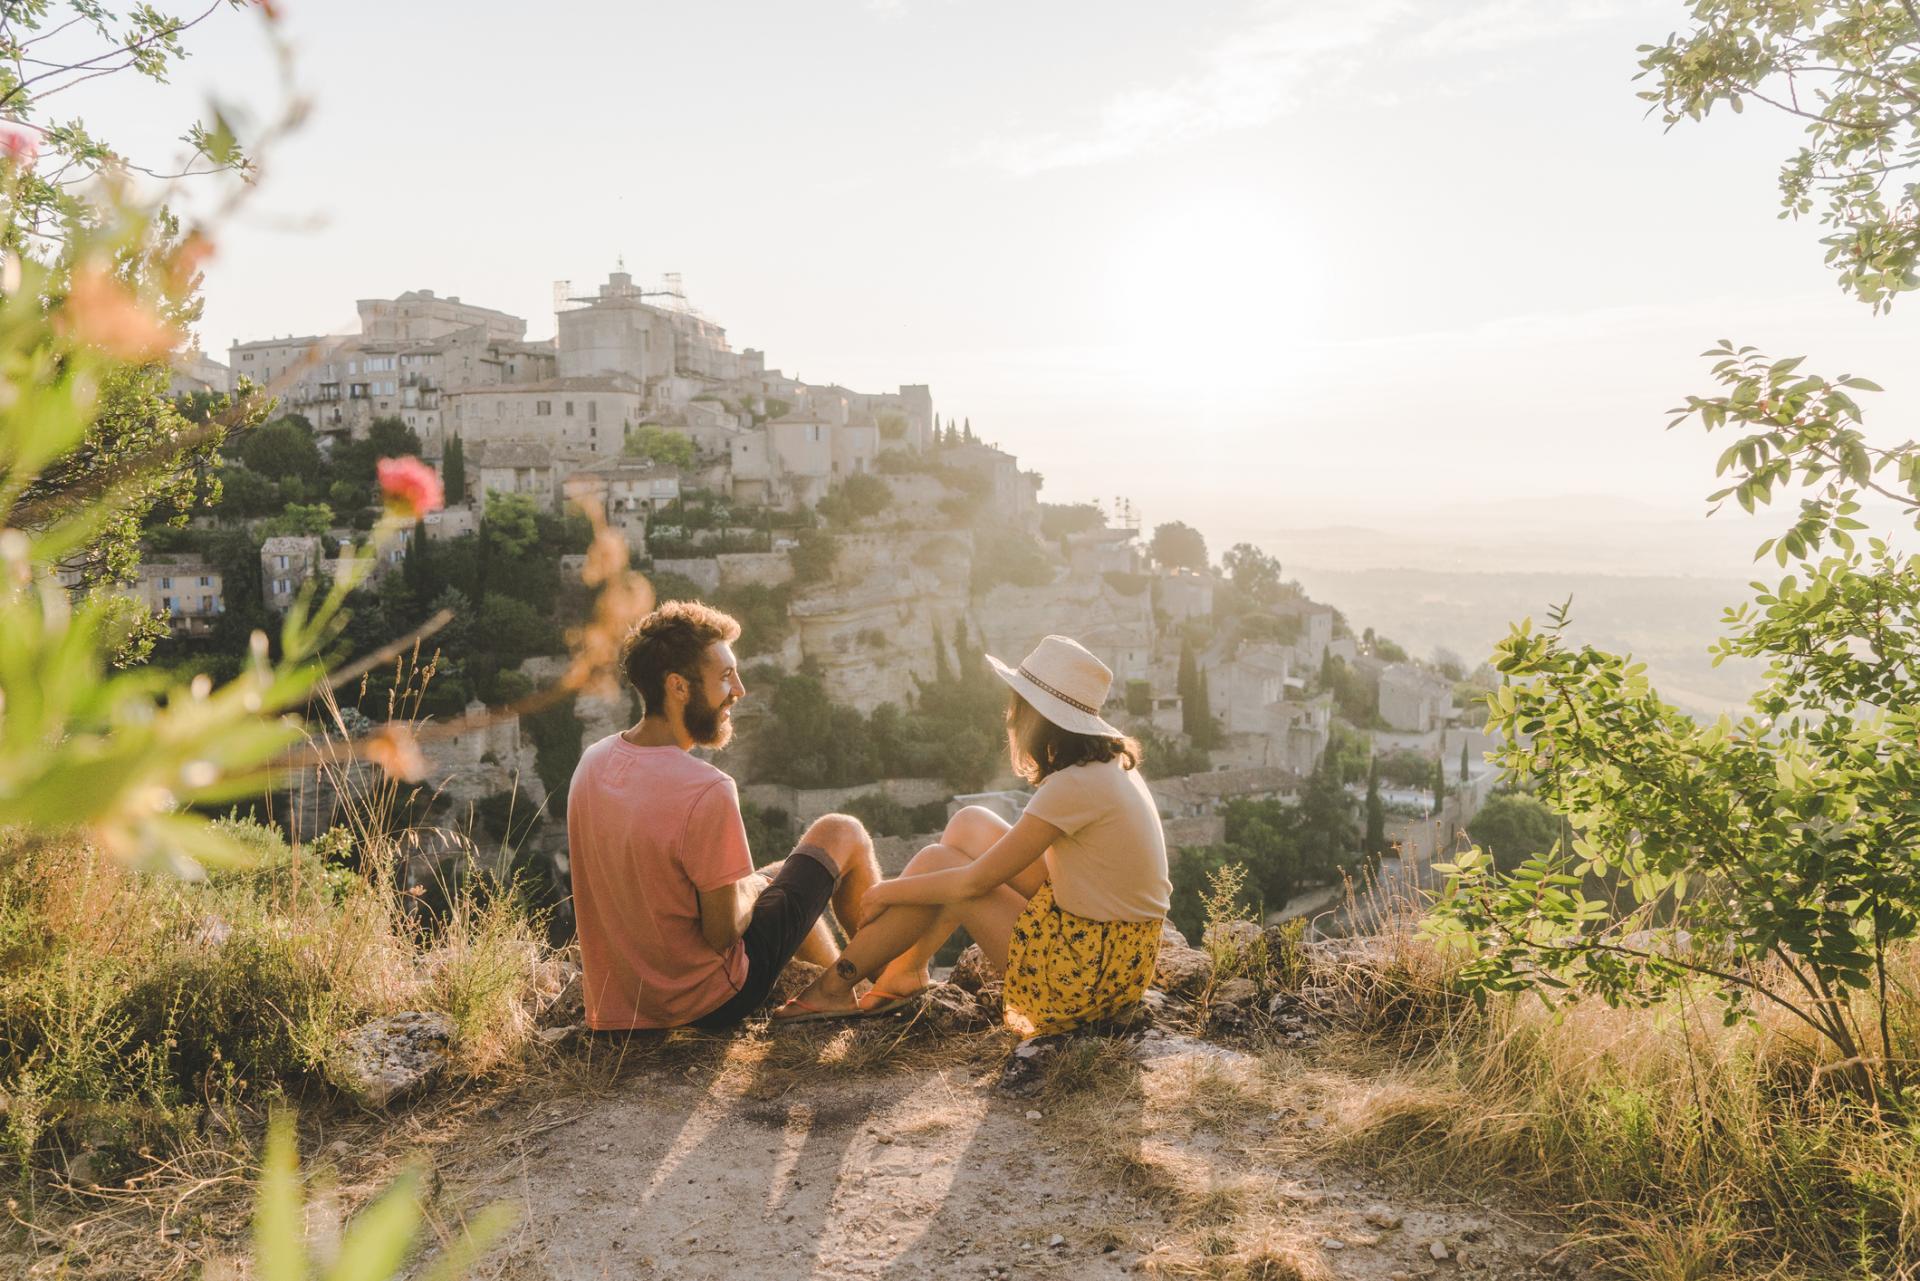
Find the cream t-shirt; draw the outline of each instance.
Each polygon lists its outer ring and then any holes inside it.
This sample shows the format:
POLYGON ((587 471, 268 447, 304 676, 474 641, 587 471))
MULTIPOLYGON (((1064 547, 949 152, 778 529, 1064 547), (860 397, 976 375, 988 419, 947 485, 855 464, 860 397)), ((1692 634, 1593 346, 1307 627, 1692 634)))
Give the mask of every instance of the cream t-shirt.
POLYGON ((1151 920, 1164 918, 1169 911, 1171 890, 1164 836, 1156 805, 1138 771, 1125 769, 1118 760, 1074 766, 1049 775, 1040 785, 1025 810, 1060 829, 1062 834, 1045 853, 1056 902, 1066 912, 1096 920, 1151 920))

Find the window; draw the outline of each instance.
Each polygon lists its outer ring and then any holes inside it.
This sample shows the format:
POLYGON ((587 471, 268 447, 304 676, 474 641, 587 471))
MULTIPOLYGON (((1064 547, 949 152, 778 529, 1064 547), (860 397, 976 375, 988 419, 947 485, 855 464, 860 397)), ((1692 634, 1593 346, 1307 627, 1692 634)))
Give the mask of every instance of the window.
POLYGON ((173 612, 174 608, 174 601, 172 596, 162 596, 161 605, 162 610, 166 612, 173 612))
POLYGON ((571 417, 574 416, 574 402, 568 400, 565 404, 565 416, 571 417))
POLYGON ((214 607, 213 602, 214 598, 210 595, 203 595, 201 598, 201 612, 206 613, 212 613, 214 607))
POLYGON ((211 585, 211 577, 203 575, 199 577, 197 585, 201 587, 207 587, 211 585))
POLYGON ((163 590, 167 589, 171 589, 172 585, 171 577, 162 576, 160 580, 159 585, 163 590))
POLYGON ((242 353, 242 361, 251 362, 255 360, 255 353, 251 352, 242 353))
POLYGON ((551 416, 551 401, 541 400, 535 402, 535 416, 551 416))
POLYGON ((283 570, 288 568, 289 564, 289 557, 285 555, 277 555, 275 568, 283 570))
POLYGON ((589 422, 597 422, 597 401, 589 401, 587 404, 587 418, 589 422))

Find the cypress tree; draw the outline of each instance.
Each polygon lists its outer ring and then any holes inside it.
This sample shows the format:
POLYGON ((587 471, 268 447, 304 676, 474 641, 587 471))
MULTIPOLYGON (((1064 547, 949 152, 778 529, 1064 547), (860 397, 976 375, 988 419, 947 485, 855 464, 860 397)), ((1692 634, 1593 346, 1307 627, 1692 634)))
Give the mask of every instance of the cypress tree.
POLYGON ((1447 795, 1447 786, 1443 760, 1435 758, 1433 774, 1433 798, 1436 811, 1441 808, 1447 795))
POLYGON ((1379 856, 1386 851, 1384 804, 1380 793, 1378 760, 1376 756, 1370 763, 1365 805, 1366 824, 1365 851, 1369 856, 1379 856))
POLYGON ((466 472, 464 460, 464 447, 459 436, 450 437, 443 460, 443 485, 448 505, 463 503, 466 497, 466 472))
POLYGON ((1210 687, 1208 674, 1203 670, 1197 672, 1198 731, 1194 740, 1195 746, 1209 750, 1216 745, 1216 727, 1210 711, 1210 687))
POLYGON ((1179 660, 1177 679, 1177 691, 1182 699, 1183 721, 1183 730, 1197 746, 1199 739, 1196 716, 1198 695, 1198 672, 1190 640, 1183 639, 1179 660))
POLYGON ((953 678, 942 630, 936 619, 932 626, 932 634, 935 663, 935 678, 937 683, 945 684, 953 678))
POLYGON ((1463 741, 1461 749, 1459 769, 1459 782, 1463 785, 1469 781, 1469 755, 1467 742, 1463 741))

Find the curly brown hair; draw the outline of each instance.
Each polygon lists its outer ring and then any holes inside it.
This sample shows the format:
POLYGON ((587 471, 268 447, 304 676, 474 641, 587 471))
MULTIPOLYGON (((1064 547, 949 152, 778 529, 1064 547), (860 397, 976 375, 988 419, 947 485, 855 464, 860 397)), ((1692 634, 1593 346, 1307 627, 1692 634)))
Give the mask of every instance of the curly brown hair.
POLYGON ((740 624, 734 617, 698 601, 670 601, 645 616, 628 634, 622 643, 621 662, 625 675, 640 696, 645 715, 664 715, 666 676, 677 673, 694 683, 700 678, 699 664, 707 648, 717 642, 734 642, 741 634, 740 624))
POLYGON ((1036 786, 1049 776, 1064 769, 1083 764, 1120 760, 1124 769, 1136 769, 1144 754, 1140 743, 1132 737, 1096 735, 1072 732, 1049 721, 1016 691, 1010 690, 1006 719, 1011 764, 1016 774, 1028 783, 1036 786))

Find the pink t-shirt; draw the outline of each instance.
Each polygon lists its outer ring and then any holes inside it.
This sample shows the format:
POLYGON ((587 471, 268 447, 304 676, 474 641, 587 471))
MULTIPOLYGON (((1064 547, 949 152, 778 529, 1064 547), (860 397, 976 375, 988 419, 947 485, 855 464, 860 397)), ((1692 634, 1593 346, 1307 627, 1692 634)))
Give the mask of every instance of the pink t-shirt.
POLYGON ((753 871, 733 778, 677 747, 637 747, 614 734, 587 748, 574 772, 567 799, 570 864, 588 1026, 598 1030, 679 1026, 706 1015, 734 994, 745 980, 747 959, 740 941, 718 954, 701 937, 698 892, 721 889, 753 871))

